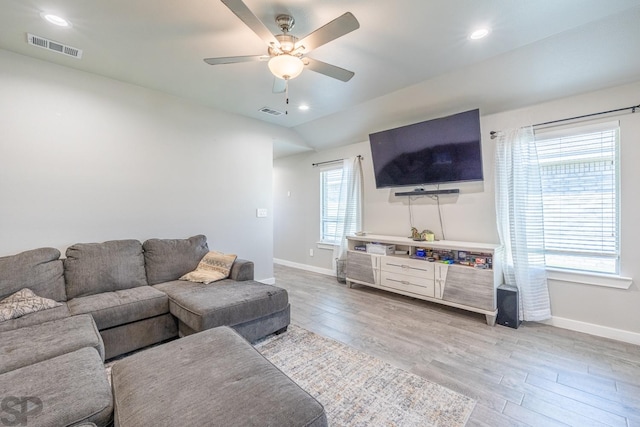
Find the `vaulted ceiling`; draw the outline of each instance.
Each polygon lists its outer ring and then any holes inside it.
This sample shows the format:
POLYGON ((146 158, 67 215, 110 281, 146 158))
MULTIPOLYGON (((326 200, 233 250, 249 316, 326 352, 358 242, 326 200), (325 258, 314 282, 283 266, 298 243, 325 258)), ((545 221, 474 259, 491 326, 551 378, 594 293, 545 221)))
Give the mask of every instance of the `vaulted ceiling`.
POLYGON ((294 36, 302 37, 344 13, 351 12, 360 23, 360 28, 313 51, 309 56, 355 72, 355 76, 346 83, 306 69, 289 83, 289 105, 285 104, 285 94, 272 92, 273 77, 264 61, 210 66, 202 58, 266 54, 266 44, 219 0, 120 0, 98 1, 76 0, 1 0, 0 5, 0 48, 172 94, 212 107, 292 128, 308 145, 275 140, 274 155, 278 157, 312 149, 319 150, 366 140, 370 132, 478 107, 484 115, 561 97, 639 80, 640 76, 640 0, 480 0, 321 0, 244 0, 245 5, 275 34, 280 33, 274 17, 285 12, 295 18, 294 36), (27 44, 27 32, 82 50, 82 59, 72 58, 27 44), (59 14, 71 22, 71 28, 55 27, 41 18, 42 12, 59 14), (480 27, 491 28, 489 36, 479 40, 469 40, 468 33, 480 27), (263 106, 286 113, 276 117, 259 111, 263 106), (310 107, 305 111, 297 109, 302 104, 310 107))

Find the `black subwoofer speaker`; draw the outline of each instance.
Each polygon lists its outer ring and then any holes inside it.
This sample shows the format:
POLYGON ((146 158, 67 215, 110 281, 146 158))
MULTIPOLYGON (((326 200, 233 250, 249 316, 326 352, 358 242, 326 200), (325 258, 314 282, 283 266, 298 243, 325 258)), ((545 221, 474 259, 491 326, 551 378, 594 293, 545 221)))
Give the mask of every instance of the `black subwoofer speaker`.
POLYGON ((519 314, 518 288, 506 285, 502 285, 497 288, 497 303, 498 313, 496 323, 505 326, 517 329, 520 324, 519 314))

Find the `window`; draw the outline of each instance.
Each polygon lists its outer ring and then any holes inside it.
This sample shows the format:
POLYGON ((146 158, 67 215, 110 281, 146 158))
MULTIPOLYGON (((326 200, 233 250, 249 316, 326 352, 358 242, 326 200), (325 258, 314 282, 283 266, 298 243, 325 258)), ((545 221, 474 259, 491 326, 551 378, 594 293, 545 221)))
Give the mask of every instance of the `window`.
POLYGON ((341 166, 324 170, 320 172, 321 181, 321 242, 328 243, 338 243, 337 229, 339 221, 339 215, 338 215, 343 168, 341 166))
POLYGON ((343 182, 349 174, 347 171, 345 174, 343 166, 339 166, 322 170, 320 174, 321 186, 321 217, 320 236, 321 242, 326 243, 339 245, 343 228, 347 225, 347 234, 352 234, 356 232, 360 223, 360 208, 359 203, 350 202, 346 201, 349 196, 348 183, 343 182))
POLYGON ((608 122, 589 126, 566 128, 549 132, 536 132, 536 145, 539 159, 543 201, 545 262, 548 267, 603 273, 618 273, 619 257, 619 122, 608 122))

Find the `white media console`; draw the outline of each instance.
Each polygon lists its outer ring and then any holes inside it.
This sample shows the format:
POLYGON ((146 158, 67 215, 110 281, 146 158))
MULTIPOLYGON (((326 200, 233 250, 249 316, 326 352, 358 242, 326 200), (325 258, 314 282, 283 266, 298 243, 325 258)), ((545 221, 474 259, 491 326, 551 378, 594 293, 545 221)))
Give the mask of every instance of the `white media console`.
POLYGON ((408 296, 484 314, 488 325, 494 326, 497 315, 496 298, 496 289, 503 281, 498 252, 502 250, 500 245, 453 241, 415 241, 410 238, 367 234, 362 236, 348 236, 349 249, 347 254, 346 275, 347 284, 351 288, 354 283, 373 287, 408 296), (451 257, 455 263, 449 264, 439 261, 427 261, 426 256, 437 254, 441 257, 451 257), (356 250, 356 248, 368 245, 368 251, 356 250), (418 257, 422 249, 428 254, 418 257))

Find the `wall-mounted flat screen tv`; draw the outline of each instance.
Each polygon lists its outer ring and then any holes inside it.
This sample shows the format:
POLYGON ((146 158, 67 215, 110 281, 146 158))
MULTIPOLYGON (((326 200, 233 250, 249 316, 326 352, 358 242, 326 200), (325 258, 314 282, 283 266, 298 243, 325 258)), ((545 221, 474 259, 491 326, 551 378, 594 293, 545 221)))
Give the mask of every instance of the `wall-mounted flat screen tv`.
POLYGON ((411 186, 483 180, 479 109, 456 114, 375 133, 369 135, 375 179, 377 188, 411 186))

